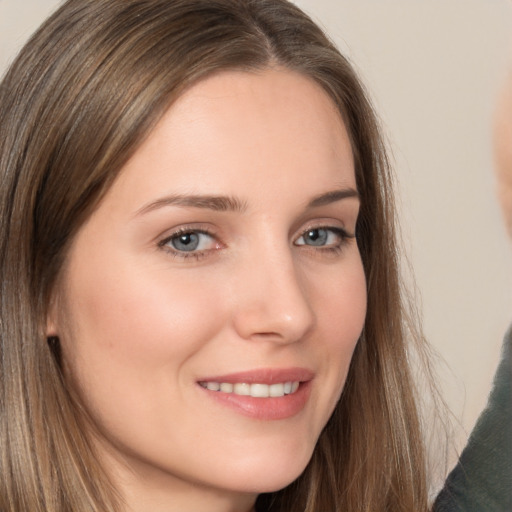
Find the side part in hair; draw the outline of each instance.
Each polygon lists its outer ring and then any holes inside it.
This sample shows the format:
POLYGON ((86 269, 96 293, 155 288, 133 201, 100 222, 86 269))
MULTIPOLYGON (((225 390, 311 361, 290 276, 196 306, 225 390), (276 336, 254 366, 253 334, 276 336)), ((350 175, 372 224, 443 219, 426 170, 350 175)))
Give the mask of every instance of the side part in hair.
POLYGON ((364 331, 353 358, 345 390, 304 474, 285 490, 259 497, 257 508, 261 511, 302 512, 349 511, 426 511, 427 497, 422 445, 405 340, 415 331, 407 322, 399 280, 391 174, 374 112, 352 67, 314 23, 293 4, 284 0, 68 0, 36 33, 17 57, 0 86, 0 357, 0 510, 15 512, 100 512, 120 510, 119 501, 94 453, 93 444, 86 432, 88 417, 62 376, 57 339, 48 339, 48 307, 73 238, 125 164, 173 101, 195 82, 215 73, 235 69, 253 72, 270 67, 282 67, 308 76, 325 90, 337 106, 351 138, 356 167, 356 178, 362 204, 356 233, 368 283, 368 312, 364 331))

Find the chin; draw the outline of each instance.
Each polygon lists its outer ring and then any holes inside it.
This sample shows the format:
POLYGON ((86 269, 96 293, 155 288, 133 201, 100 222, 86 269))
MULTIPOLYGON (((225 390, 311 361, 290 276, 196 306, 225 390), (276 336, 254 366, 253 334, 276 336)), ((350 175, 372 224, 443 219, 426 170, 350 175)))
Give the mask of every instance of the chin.
POLYGON ((298 478, 304 471, 312 456, 312 450, 307 453, 296 453, 286 457, 273 454, 265 459, 261 458, 257 461, 244 459, 239 465, 229 465, 232 470, 230 473, 230 486, 235 485, 242 492, 255 493, 259 494, 264 493, 275 492, 282 489, 290 484, 298 478), (232 476, 236 475, 236 483, 232 476))

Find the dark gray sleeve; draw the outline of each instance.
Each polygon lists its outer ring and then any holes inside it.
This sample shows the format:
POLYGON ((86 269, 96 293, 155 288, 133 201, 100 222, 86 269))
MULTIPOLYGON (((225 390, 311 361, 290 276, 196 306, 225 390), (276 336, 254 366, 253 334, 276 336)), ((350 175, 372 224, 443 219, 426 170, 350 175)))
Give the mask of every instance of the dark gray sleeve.
POLYGON ((436 499, 433 509, 434 512, 512 512, 512 396, 511 392, 512 382, 512 326, 504 340, 501 361, 494 379, 493 387, 487 405, 478 420, 456 466, 449 475, 443 488, 436 499))

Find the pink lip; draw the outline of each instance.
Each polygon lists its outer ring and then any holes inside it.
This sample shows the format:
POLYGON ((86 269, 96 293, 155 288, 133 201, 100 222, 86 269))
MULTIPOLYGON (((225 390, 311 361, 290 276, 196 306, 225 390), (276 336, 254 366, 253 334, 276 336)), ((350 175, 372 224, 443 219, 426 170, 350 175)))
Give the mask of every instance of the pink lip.
POLYGON ((199 385, 200 390, 217 403, 232 409, 240 414, 254 419, 266 421, 273 420, 283 420, 294 416, 304 409, 310 395, 312 381, 315 375, 312 371, 302 368, 287 368, 285 369, 260 369, 200 379, 197 383, 206 382, 233 383, 242 382, 250 384, 255 383, 268 384, 286 382, 300 382, 299 388, 295 393, 279 397, 259 398, 209 390, 199 385))
POLYGON ((211 376, 199 379, 199 382, 218 382, 233 383, 242 382, 250 384, 255 383, 260 383, 269 384, 293 381, 306 382, 313 379, 314 373, 310 370, 303 368, 294 367, 288 368, 276 369, 266 368, 240 372, 217 376, 211 376))

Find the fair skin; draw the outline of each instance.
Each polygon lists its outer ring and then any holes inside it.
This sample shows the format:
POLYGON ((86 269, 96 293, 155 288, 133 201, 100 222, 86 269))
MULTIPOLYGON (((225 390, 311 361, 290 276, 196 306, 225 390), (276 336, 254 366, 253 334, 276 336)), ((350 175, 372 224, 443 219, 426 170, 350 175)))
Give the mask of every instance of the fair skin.
POLYGON ((498 195, 501 205, 509 235, 512 237, 512 72, 510 72, 505 85, 499 97, 496 111, 494 140, 495 152, 496 173, 498 185, 498 195))
POLYGON ((48 334, 60 336, 65 374, 78 393, 94 423, 99 452, 130 512, 239 512, 251 510, 258 494, 283 488, 301 474, 309 460, 319 436, 340 397, 354 349, 362 329, 366 310, 366 283, 355 235, 359 205, 352 153, 347 131, 332 101, 315 82, 289 71, 274 69, 256 73, 224 72, 198 83, 177 100, 121 172, 104 199, 76 236, 61 274, 48 323, 48 334), (273 397, 242 395, 250 384, 252 395, 275 393, 273 397))

